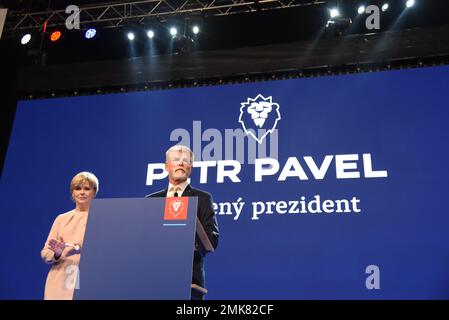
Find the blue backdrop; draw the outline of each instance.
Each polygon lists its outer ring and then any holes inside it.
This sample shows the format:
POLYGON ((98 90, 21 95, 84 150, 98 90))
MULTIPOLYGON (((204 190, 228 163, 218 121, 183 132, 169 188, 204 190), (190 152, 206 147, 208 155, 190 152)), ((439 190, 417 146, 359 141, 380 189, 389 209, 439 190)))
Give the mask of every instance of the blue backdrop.
MULTIPOLYGON (((40 252, 55 216, 73 208, 69 190, 70 179, 79 171, 93 171, 100 180, 99 198, 138 197, 166 187, 166 180, 157 180, 147 186, 148 164, 163 163, 165 150, 180 140, 171 133, 188 132, 198 161, 212 150, 212 160, 217 160, 230 149, 231 131, 243 129, 238 117, 258 95, 273 100, 264 126, 276 124, 277 134, 268 134, 263 141, 273 143, 273 156, 280 169, 256 182, 255 166, 246 159, 237 175, 240 183, 224 177, 224 183, 217 183, 217 167, 208 168, 207 183, 200 183, 200 167, 193 170, 192 185, 213 193, 221 235, 218 250, 206 259, 208 299, 449 299, 449 151, 448 67, 434 67, 421 69, 183 89, 26 101, 19 101, 0 186, 0 198, 2 258, 0 269, 0 297, 11 299, 42 299, 48 266, 40 260, 40 252), (224 210, 226 202, 244 205, 237 219, 236 210, 224 210), (336 200, 348 204, 347 212, 337 212, 336 200), (317 203, 315 196, 319 196, 322 213, 314 213, 317 203), (255 216, 263 203, 265 212, 255 216), (370 178, 370 169, 380 176, 370 178), (287 162, 283 180, 279 176, 287 162), (274 122, 277 110, 281 119, 274 122), (273 202, 270 209, 265 202, 273 202)), ((243 150, 246 155, 250 145, 260 145, 247 134, 243 150)))

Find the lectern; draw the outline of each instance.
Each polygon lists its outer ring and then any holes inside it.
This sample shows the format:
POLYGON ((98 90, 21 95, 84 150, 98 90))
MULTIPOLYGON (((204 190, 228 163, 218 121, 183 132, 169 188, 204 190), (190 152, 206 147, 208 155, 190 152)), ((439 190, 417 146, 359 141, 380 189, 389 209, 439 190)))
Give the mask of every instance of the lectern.
POLYGON ((191 282, 196 223, 197 197, 180 197, 178 198, 150 198, 94 199, 91 203, 79 268, 79 289, 75 290, 74 299, 82 300, 95 299, 146 299, 169 300, 189 300, 191 293, 191 282))

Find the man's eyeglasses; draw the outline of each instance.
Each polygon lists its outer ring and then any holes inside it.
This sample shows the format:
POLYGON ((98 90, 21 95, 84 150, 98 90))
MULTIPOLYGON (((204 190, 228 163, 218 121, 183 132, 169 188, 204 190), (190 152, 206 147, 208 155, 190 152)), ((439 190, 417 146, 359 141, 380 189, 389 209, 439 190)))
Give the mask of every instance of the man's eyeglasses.
POLYGON ((171 162, 176 163, 181 163, 185 165, 190 165, 191 163, 190 159, 184 158, 178 158, 176 157, 171 159, 171 162))

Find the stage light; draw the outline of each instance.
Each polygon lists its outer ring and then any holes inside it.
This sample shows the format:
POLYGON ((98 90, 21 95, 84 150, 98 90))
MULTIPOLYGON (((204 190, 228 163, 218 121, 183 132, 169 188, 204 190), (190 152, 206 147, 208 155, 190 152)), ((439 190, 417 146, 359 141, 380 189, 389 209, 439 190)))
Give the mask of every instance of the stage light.
POLYGON ((389 4, 388 3, 384 3, 381 8, 383 12, 387 11, 389 8, 389 4))
POLYGON ((55 42, 59 40, 62 34, 60 31, 53 31, 55 32, 51 33, 50 40, 53 42, 55 42))
POLYGON ((21 39, 21 44, 24 45, 28 43, 29 43, 29 42, 31 39, 31 34, 25 34, 21 39))
POLYGON ((193 26, 192 30, 195 35, 199 33, 200 30, 198 26, 196 25, 194 26, 193 26))
POLYGON ((407 8, 410 8, 414 6, 415 2, 415 0, 407 0, 406 5, 407 8))
POLYGON ((364 14, 366 9, 365 6, 361 5, 363 6, 359 6, 358 10, 358 14, 364 14))
POLYGON ((177 34, 177 29, 175 27, 171 27, 173 28, 170 28, 170 33, 174 38, 177 34))
POLYGON ((93 39, 91 38, 95 37, 96 33, 96 29, 92 28, 88 29, 85 33, 85 38, 88 39, 93 39))
POLYGON ((147 33, 148 38, 152 39, 154 36, 155 35, 153 30, 148 30, 147 33))
POLYGON ((173 39, 173 53, 177 54, 181 54, 191 52, 194 48, 194 40, 189 36, 184 35, 180 35, 178 36, 174 36, 173 39))
POLYGON ((335 18, 339 16, 340 14, 338 9, 337 8, 333 8, 331 9, 330 10, 330 16, 331 18, 335 18))
POLYGON ((334 18, 336 19, 329 20, 326 25, 326 33, 331 36, 342 36, 347 29, 351 26, 352 22, 353 21, 349 18, 334 18))
POLYGON ((134 33, 130 32, 127 34, 127 38, 131 41, 132 41, 136 38, 135 37, 134 33))

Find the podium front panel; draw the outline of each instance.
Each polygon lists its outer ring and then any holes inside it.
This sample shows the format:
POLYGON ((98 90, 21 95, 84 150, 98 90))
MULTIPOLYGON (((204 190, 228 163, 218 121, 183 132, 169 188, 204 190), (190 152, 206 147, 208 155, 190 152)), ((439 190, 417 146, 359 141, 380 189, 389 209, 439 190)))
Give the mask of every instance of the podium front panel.
POLYGON ((137 198, 115 199, 94 199, 91 204, 81 256, 79 271, 79 289, 75 290, 74 299, 158 299, 162 300, 177 299, 181 300, 190 299, 190 292, 194 246, 197 197, 190 198, 179 198, 182 202, 172 204, 172 208, 185 212, 180 215, 171 215, 167 201, 174 198, 137 198))

